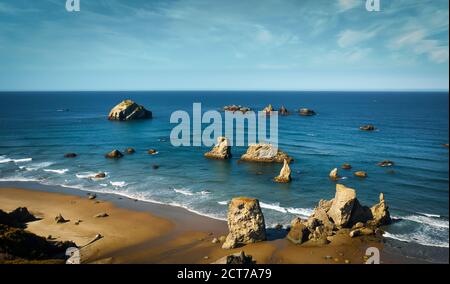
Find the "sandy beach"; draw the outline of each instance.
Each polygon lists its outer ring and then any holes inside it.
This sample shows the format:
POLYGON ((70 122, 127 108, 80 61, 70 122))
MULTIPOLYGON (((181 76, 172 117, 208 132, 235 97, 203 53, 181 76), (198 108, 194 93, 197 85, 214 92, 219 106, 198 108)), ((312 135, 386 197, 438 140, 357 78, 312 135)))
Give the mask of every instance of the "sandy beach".
MULTIPOLYGON (((213 244, 211 240, 227 234, 227 222, 204 217, 179 208, 131 200, 125 200, 137 209, 132 211, 124 206, 117 206, 112 199, 123 202, 126 198, 110 195, 98 195, 95 200, 89 200, 87 196, 13 188, 0 188, 0 208, 5 211, 10 211, 20 206, 25 207, 40 220, 29 223, 27 230, 44 237, 51 235, 54 239, 63 241, 68 240, 74 241, 78 246, 83 246, 98 234, 102 234, 103 238, 81 249, 81 263, 158 263, 207 264, 232 253, 243 251, 254 258, 258 264, 299 264, 318 263, 341 264, 345 263, 360 264, 364 263, 364 255, 367 247, 376 247, 383 250, 383 243, 373 238, 351 238, 346 234, 337 234, 329 245, 315 246, 306 244, 299 246, 293 244, 286 239, 284 231, 268 229, 268 241, 261 242, 230 250, 221 249, 221 244, 213 244), (69 221, 63 224, 57 224, 53 218, 59 214, 69 221), (108 218, 94 218, 98 213, 108 213, 108 218), (74 223, 80 220, 79 225, 74 223)), ((388 258, 382 259, 382 263, 399 262, 399 259, 388 258)))

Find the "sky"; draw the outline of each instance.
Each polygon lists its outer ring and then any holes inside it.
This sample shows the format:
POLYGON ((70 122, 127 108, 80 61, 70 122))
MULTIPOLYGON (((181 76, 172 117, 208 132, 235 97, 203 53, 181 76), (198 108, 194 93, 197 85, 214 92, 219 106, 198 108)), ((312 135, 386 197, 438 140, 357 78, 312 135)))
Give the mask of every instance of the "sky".
POLYGON ((379 12, 366 11, 366 0, 154 0, 80 0, 81 12, 66 12, 66 0, 0 0, 0 91, 87 90, 351 90, 449 90, 449 4, 447 0, 380 0, 381 8, 379 12))

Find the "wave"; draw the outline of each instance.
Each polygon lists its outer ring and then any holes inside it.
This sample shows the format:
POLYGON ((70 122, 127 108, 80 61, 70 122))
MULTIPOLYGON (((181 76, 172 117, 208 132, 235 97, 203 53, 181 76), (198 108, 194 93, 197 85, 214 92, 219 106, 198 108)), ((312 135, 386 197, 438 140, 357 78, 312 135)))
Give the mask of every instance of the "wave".
MULTIPOLYGON (((98 178, 94 177, 99 173, 97 172, 82 172, 75 175, 75 176, 80 179, 87 179, 100 180, 105 178, 98 178)), ((107 177, 108 175, 108 173, 106 172, 104 172, 107 177)))
POLYGON ((6 158, 5 156, 1 156, 0 159, 0 164, 7 163, 23 163, 32 161, 32 158, 28 158, 16 159, 6 158))
POLYGON ((40 180, 38 179, 33 178, 17 177, 13 177, 9 178, 0 178, 0 182, 40 182, 40 180))
POLYGON ((312 214, 313 210, 312 209, 304 208, 291 208, 293 207, 286 208, 279 205, 279 203, 275 203, 267 204, 269 203, 260 202, 260 205, 262 208, 276 211, 287 214, 288 213, 295 215, 299 215, 304 217, 308 217, 312 214))
POLYGON ((394 219, 399 220, 406 220, 425 225, 430 226, 436 228, 440 228, 449 229, 449 221, 447 220, 438 219, 437 217, 430 217, 422 215, 409 215, 407 216, 403 216, 399 217, 397 216, 393 217, 394 219))
POLYGON ((229 201, 220 201, 216 203, 220 204, 218 205, 228 205, 229 201))
POLYGON ((181 189, 172 189, 177 193, 179 193, 187 196, 191 196, 195 194, 191 192, 192 191, 181 189))
POLYGON ((420 214, 424 215, 428 217, 441 218, 441 215, 427 213, 417 212, 420 214))
POLYGON ((69 169, 45 169, 42 171, 53 173, 59 174, 63 174, 69 171, 69 169))
POLYGON ((121 181, 115 182, 111 181, 110 184, 115 187, 126 187, 128 185, 125 181, 121 181))
POLYGON ((383 235, 384 237, 394 239, 400 241, 409 243, 412 242, 420 244, 426 246, 449 248, 449 242, 441 241, 435 239, 428 236, 424 234, 411 233, 405 234, 395 234, 385 231, 383 235))

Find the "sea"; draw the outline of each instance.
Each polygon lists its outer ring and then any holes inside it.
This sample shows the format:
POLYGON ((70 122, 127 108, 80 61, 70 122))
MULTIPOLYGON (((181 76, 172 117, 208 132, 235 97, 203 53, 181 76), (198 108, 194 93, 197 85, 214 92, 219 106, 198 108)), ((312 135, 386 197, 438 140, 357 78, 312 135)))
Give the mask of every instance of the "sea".
POLYGON ((346 163, 352 164, 353 170, 338 170, 342 178, 338 182, 355 189, 360 203, 370 206, 378 202, 379 194, 383 191, 394 222, 385 228, 385 237, 420 248, 440 248, 449 249, 449 149, 443 145, 449 142, 449 92, 307 92, 257 91, 194 91, 106 92, 0 92, 0 186, 17 182, 27 182, 102 193, 111 193, 145 201, 177 206, 202 215, 225 220, 228 202, 234 197, 243 196, 258 198, 268 226, 287 225, 296 216, 306 218, 321 199, 330 199, 334 197, 336 184, 328 178, 329 171, 346 163), (284 105, 293 114, 278 117, 278 147, 294 158, 291 184, 279 184, 272 181, 278 174, 282 165, 240 162, 239 158, 246 150, 246 146, 232 147, 232 159, 227 161, 205 159, 203 155, 210 147, 174 147, 170 139, 170 133, 177 124, 169 123, 172 113, 179 110, 192 113, 193 103, 201 103, 202 111, 221 110, 224 106, 233 104, 247 106, 257 111, 270 104, 277 108, 284 105), (153 112, 153 119, 124 122, 110 121, 106 118, 110 110, 123 99, 132 99, 153 112), (118 160, 105 159, 104 155, 115 148, 123 152, 129 146, 137 151, 118 160), (318 115, 307 117, 298 115, 296 111, 301 108, 312 108, 318 115), (360 131, 359 127, 366 124, 376 125, 376 131, 370 132, 360 131), (394 167, 384 168, 376 165, 383 160, 395 161, 394 167), (99 171, 108 174, 104 180, 88 178, 99 171), (362 179, 353 176, 353 171, 366 171, 369 177, 362 179), (71 152, 79 154, 75 159, 64 158, 64 154, 71 152), (148 149, 156 149, 158 154, 148 155, 148 149))

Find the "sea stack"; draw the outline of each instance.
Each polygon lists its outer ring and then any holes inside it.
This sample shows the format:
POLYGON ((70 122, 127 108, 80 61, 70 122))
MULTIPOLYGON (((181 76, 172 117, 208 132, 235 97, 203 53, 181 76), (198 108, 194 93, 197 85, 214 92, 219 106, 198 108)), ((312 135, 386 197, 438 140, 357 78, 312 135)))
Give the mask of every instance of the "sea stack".
POLYGON ((135 103, 134 101, 128 99, 123 101, 114 107, 110 112, 108 116, 108 120, 113 120, 124 121, 140 119, 148 119, 152 118, 152 112, 146 109, 142 106, 135 103))
POLYGON ((248 148, 246 153, 240 157, 242 161, 258 162, 284 163, 285 159, 290 164, 294 159, 271 144, 251 144, 248 148))
POLYGON ((229 142, 227 138, 225 137, 218 137, 217 139, 217 143, 213 148, 212 150, 204 154, 205 158, 220 159, 229 159, 232 157, 231 152, 231 147, 229 146, 229 142))
POLYGON ((287 160, 284 160, 284 164, 278 176, 274 178, 274 181, 280 183, 289 183, 291 180, 291 170, 289 166, 289 164, 287 160))
POLYGON ((314 110, 306 108, 302 108, 299 110, 299 114, 302 116, 312 116, 316 115, 316 112, 314 110))
POLYGON ((329 177, 330 179, 335 181, 339 179, 338 172, 338 170, 339 169, 335 168, 329 173, 329 177))
POLYGON ((276 111, 270 103, 269 105, 264 108, 263 111, 266 115, 271 115, 273 111, 276 111))
POLYGON ((229 232, 225 242, 222 247, 224 249, 230 249, 235 248, 238 246, 266 240, 266 234, 264 217, 261 210, 258 199, 243 197, 239 197, 237 198, 233 198, 229 205, 228 213, 227 217, 229 232))

